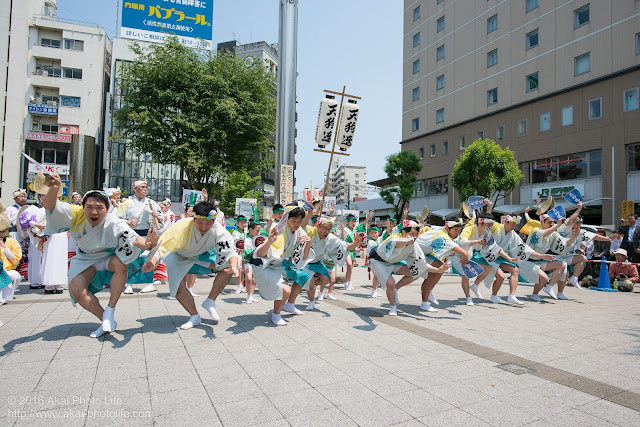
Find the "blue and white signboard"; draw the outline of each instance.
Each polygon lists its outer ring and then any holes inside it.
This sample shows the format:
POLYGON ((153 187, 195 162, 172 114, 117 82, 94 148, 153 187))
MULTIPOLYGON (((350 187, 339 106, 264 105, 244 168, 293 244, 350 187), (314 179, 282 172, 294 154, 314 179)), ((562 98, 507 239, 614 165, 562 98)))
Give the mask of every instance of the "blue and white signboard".
POLYGON ((57 105, 38 104, 34 104, 30 103, 28 106, 28 111, 30 114, 51 115, 58 115, 58 109, 57 105))
POLYGON ((211 50, 212 41, 213 0, 135 0, 123 2, 120 36, 125 38, 144 41, 162 43, 169 35, 176 35, 185 46, 211 50))

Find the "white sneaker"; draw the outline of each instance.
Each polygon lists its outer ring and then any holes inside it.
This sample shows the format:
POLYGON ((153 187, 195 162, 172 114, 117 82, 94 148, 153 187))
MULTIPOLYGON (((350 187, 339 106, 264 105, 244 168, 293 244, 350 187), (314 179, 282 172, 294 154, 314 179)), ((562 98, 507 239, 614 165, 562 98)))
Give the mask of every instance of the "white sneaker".
POLYGON ((473 306, 474 304, 472 297, 467 297, 466 301, 466 305, 469 306, 473 306))
POLYGON ((473 284, 470 287, 471 290, 473 291, 477 298, 482 298, 482 294, 481 296, 478 286, 479 285, 473 284))
POLYGON ((187 288, 187 289, 190 293, 192 296, 193 297, 199 297, 199 295, 194 292, 193 289, 194 288, 187 288))
POLYGON ((557 298, 560 300, 565 300, 569 299, 561 292, 558 292, 557 294, 557 298))
POLYGON ((326 298, 328 300, 337 300, 337 298, 331 293, 327 293, 326 298))
POLYGON ((294 304, 292 303, 287 302, 282 309, 283 311, 294 314, 299 315, 299 314, 303 314, 303 312, 296 308, 294 304))
POLYGON ((126 294, 132 294, 134 293, 131 285, 126 283, 125 288, 123 293, 126 294))
POLYGON ((543 289, 548 295, 555 299, 559 299, 558 298, 555 293, 553 287, 549 285, 546 285, 543 289))
POLYGON ((143 288, 140 292, 141 293, 148 293, 157 291, 157 289, 155 285, 153 284, 149 284, 143 288))
POLYGON ((542 297, 541 297, 537 294, 534 294, 530 295, 530 297, 531 299, 537 302, 541 302, 543 301, 542 297))
POLYGON ((317 297, 317 299, 318 301, 322 301, 324 298, 324 293, 320 292, 317 297))
POLYGON ((580 290, 582 290, 582 287, 579 282, 577 277, 573 276, 571 278, 570 276, 569 283, 570 283, 576 288, 580 290))
POLYGON ((310 311, 314 310, 315 306, 315 301, 311 301, 307 306, 305 309, 305 310, 310 311))
POLYGON ((397 316, 397 305, 393 305, 395 306, 391 306, 391 308, 388 314, 390 315, 388 316, 397 316))
POLYGON ((499 301, 497 295, 491 295, 490 300, 493 303, 499 303, 499 301))
POLYGON ((435 308, 431 306, 429 302, 421 302, 420 309, 429 312, 436 312, 439 311, 435 308))
POLYGON ((507 302, 513 304, 523 305, 523 304, 520 300, 519 301, 515 295, 510 294, 507 299, 507 302))
POLYGON ((432 291, 431 291, 429 295, 428 300, 431 304, 436 305, 438 306, 439 304, 438 300, 435 297, 432 291))

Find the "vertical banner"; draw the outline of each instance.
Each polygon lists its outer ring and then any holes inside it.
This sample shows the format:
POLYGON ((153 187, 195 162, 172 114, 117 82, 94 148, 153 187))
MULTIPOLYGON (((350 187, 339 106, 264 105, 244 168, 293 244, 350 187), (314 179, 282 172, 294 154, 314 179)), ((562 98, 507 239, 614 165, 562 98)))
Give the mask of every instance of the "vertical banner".
POLYGON ((193 190, 183 189, 182 198, 182 206, 189 205, 194 205, 199 202, 204 200, 204 198, 201 191, 193 190))
POLYGON ((621 219, 623 220, 625 225, 629 225, 627 219, 629 215, 634 213, 635 202, 632 200, 629 201, 623 201, 621 202, 622 206, 621 219))
POLYGON ((281 205, 285 206, 293 201, 293 166, 282 164, 280 172, 280 196, 279 200, 281 205))

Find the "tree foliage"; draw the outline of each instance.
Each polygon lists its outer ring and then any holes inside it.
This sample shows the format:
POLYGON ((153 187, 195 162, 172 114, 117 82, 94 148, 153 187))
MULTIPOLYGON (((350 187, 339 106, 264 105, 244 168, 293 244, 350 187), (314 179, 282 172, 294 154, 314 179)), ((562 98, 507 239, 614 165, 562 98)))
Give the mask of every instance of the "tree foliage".
POLYGON ((394 211, 396 219, 400 221, 403 210, 405 209, 414 193, 417 177, 422 168, 419 158, 413 152, 405 151, 399 153, 390 155, 387 159, 384 169, 387 174, 388 178, 398 184, 392 187, 385 188, 380 191, 380 195, 385 202, 394 206, 394 211))
POLYGON ((262 192, 256 189, 260 181, 260 177, 251 178, 251 177, 246 171, 238 170, 229 175, 225 183, 219 202, 219 208, 224 212, 227 217, 233 217, 235 213, 235 206, 236 198, 256 198, 259 205, 262 200, 262 192))
POLYGON ((465 200, 474 195, 480 195, 493 199, 494 203, 501 197, 506 197, 519 183, 523 179, 523 175, 514 156, 514 152, 507 148, 503 149, 494 141, 490 139, 477 140, 467 148, 464 153, 455 163, 451 177, 453 187, 458 191, 460 200, 465 200))
POLYGON ((225 178, 234 171, 242 170, 250 175, 273 169, 273 144, 269 137, 275 133, 276 89, 274 77, 269 73, 261 60, 248 61, 237 57, 230 53, 220 52, 214 55, 185 47, 174 37, 170 37, 162 44, 155 44, 144 50, 137 43, 131 48, 138 56, 136 61, 127 64, 116 78, 121 78, 122 107, 113 114, 128 147, 139 153, 151 153, 154 162, 179 165, 186 173, 191 188, 210 187, 214 195, 220 194, 225 178))

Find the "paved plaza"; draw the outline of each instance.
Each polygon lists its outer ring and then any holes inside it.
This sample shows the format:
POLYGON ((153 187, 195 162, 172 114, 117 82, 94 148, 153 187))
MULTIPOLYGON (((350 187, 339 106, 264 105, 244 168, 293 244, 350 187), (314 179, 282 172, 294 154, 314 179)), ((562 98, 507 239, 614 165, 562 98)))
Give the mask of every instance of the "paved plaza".
MULTIPOLYGON (((526 298, 532 286, 520 285, 518 295, 525 305, 516 308, 503 302, 508 291, 503 287, 500 305, 476 299, 476 306, 465 306, 459 277, 446 275, 434 291, 441 303, 437 314, 419 311, 420 291, 418 281, 400 291, 399 317, 389 317, 386 298, 371 299, 366 269, 356 267, 353 291, 338 292, 338 301, 321 301, 317 311, 285 317, 289 324, 278 328, 270 323, 271 301, 247 305, 230 285, 217 304, 221 320, 216 325, 199 306, 204 324, 189 331, 175 330, 189 318, 176 300, 168 299, 168 286, 159 286, 159 293, 124 295, 116 308, 117 332, 99 339, 88 338, 99 322, 86 311, 72 307, 67 295, 44 295, 23 283, 14 301, 0 308, 0 363, 3 375, 0 390, 0 425, 111 425, 270 426, 429 425, 436 426, 515 425, 640 426, 640 293, 605 293, 567 288, 568 302, 549 299, 537 304, 526 298)), ((201 303, 213 279, 202 276, 195 285, 201 303)), ((303 309, 308 299, 301 294, 298 307, 303 309)), ((109 294, 102 292, 99 297, 105 305, 109 294)))

